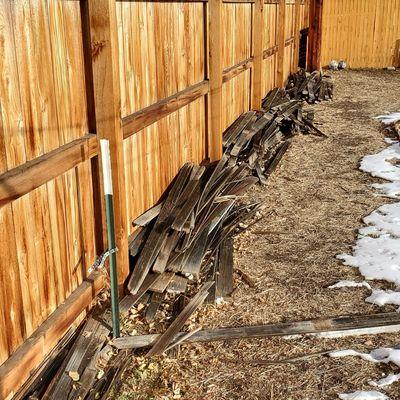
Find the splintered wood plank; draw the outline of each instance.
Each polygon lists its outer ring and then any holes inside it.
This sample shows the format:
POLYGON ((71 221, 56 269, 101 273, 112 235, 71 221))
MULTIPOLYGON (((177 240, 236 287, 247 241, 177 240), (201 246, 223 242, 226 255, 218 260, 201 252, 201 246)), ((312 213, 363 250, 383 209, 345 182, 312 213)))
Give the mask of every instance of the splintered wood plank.
POLYGON ((128 288, 132 294, 137 293, 146 276, 163 246, 168 236, 168 232, 171 214, 175 207, 181 193, 193 168, 193 164, 187 162, 180 170, 164 202, 155 225, 151 231, 132 273, 128 283, 128 288))
MULTIPOLYGON (((181 294, 176 297, 172 307, 171 320, 172 321, 174 321, 182 311, 184 309, 185 305, 185 298, 184 294, 181 294)), ((178 356, 179 352, 179 346, 174 346, 174 348, 170 349, 171 350, 166 349, 167 354, 169 358, 174 358, 178 356)))
POLYGON ((164 294, 159 292, 155 292, 151 295, 149 304, 146 311, 145 316, 146 321, 150 322, 153 321, 160 306, 164 298, 164 294))
POLYGON ((187 279, 184 277, 177 275, 175 275, 170 282, 166 290, 171 293, 182 293, 186 291, 187 283, 187 279))
POLYGON ((151 208, 134 220, 133 223, 134 225, 143 227, 145 226, 155 218, 158 216, 162 207, 163 203, 161 203, 151 208))
POLYGON ((158 276, 154 282, 149 288, 148 290, 155 292, 162 293, 164 292, 170 283, 174 276, 174 272, 164 272, 158 276))
POLYGON ((147 356, 151 356, 155 355, 160 354, 168 347, 174 337, 184 325, 190 317, 200 306, 208 295, 208 290, 213 284, 213 282, 208 282, 203 285, 195 296, 191 300, 179 315, 172 323, 167 329, 165 333, 160 336, 151 349, 147 354, 147 356))
POLYGON ((100 322, 92 333, 92 338, 91 343, 89 343, 90 348, 86 351, 85 358, 81 361, 84 363, 85 367, 79 377, 79 383, 73 385, 69 395, 69 400, 79 400, 84 399, 91 389, 92 389, 99 371, 98 362, 104 345, 110 332, 108 328, 103 325, 100 322))
POLYGON ((169 235, 163 247, 157 257, 153 266, 153 270, 154 272, 161 273, 165 271, 169 258, 172 252, 176 246, 180 238, 179 232, 174 231, 173 233, 169 235))
MULTIPOLYGON (((343 332, 356 330, 359 335, 364 328, 366 335, 370 328, 399 327, 400 331, 400 315, 394 312, 392 313, 386 313, 367 315, 357 315, 318 319, 295 322, 226 328, 199 331, 188 339, 186 343, 232 340, 241 339, 261 338, 278 336, 299 335, 316 334, 332 332, 343 332)), ((113 344, 119 349, 125 349, 147 347, 156 344, 165 333, 163 334, 155 334, 114 339, 113 344)), ((173 341, 179 340, 186 333, 180 333, 173 336, 173 341)))
POLYGON ((218 268, 218 272, 216 278, 216 297, 225 297, 231 294, 233 290, 233 238, 226 238, 221 244, 219 248, 218 268))
POLYGON ((94 297, 100 290, 103 286, 104 278, 102 274, 95 272, 90 275, 69 297, 33 334, 28 341, 24 342, 4 364, 0 366, 0 381, 3 383, 0 386, 0 398, 6 398, 17 390, 29 376, 31 371, 35 369, 42 361, 45 356, 49 353, 62 336, 73 323, 86 307, 90 305, 94 297))

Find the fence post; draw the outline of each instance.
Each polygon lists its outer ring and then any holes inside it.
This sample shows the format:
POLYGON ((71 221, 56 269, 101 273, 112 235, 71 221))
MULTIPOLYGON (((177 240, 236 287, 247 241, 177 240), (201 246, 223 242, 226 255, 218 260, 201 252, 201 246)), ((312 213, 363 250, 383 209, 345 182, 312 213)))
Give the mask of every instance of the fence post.
POLYGON ((118 283, 121 291, 124 282, 129 273, 129 267, 127 235, 127 225, 123 144, 123 136, 121 123, 119 75, 118 64, 118 42, 116 22, 115 0, 88 0, 88 5, 93 81, 96 125, 96 133, 99 139, 104 138, 109 140, 111 157, 113 187, 114 193, 114 208, 116 245, 118 249, 117 255, 118 273, 118 283))
POLYGON ((252 34, 253 59, 252 76, 252 97, 251 108, 256 109, 260 109, 263 94, 262 91, 263 76, 262 71, 264 41, 264 0, 255 0, 254 9, 254 14, 252 34))
POLYGON ((208 131, 208 150, 210 161, 219 160, 222 156, 222 69, 222 0, 209 0, 208 5, 209 37, 209 72, 210 92, 209 99, 210 125, 208 131))
POLYGON ((317 70, 321 69, 321 42, 322 24, 322 20, 323 0, 311 0, 310 9, 310 27, 309 38, 308 61, 308 68, 310 71, 317 70))
POLYGON ((286 7, 286 0, 279 0, 278 11, 278 23, 277 32, 278 56, 277 65, 277 86, 282 87, 286 78, 284 75, 285 50, 285 29, 286 7))
POLYGON ((299 53, 300 37, 301 23, 300 19, 301 15, 300 11, 301 4, 301 0, 295 0, 295 26, 294 47, 294 53, 292 71, 296 72, 298 67, 299 61, 299 53))

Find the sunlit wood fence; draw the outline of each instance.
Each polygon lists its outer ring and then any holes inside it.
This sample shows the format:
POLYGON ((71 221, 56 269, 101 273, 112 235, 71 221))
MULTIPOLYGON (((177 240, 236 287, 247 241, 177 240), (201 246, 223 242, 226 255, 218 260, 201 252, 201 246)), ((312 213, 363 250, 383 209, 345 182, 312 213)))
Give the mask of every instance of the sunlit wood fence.
POLYGON ((346 60, 351 68, 382 68, 390 66, 400 67, 400 0, 323 0, 322 32, 321 47, 321 62, 323 66, 328 65, 331 59, 346 60))
POLYGON ((94 0, 0 0, 0 338, 0 399, 11 396, 82 313, 102 286, 102 275, 96 272, 89 275, 89 268, 105 248, 101 184, 98 156, 98 138, 108 138, 111 145, 120 284, 124 282, 129 270, 127 245, 133 219, 156 202, 184 162, 218 159, 221 155, 222 132, 244 111, 260 107, 261 98, 271 88, 282 85, 288 74, 297 68, 300 31, 308 26, 309 0, 232 0, 228 2, 220 0, 173 2, 94 0))

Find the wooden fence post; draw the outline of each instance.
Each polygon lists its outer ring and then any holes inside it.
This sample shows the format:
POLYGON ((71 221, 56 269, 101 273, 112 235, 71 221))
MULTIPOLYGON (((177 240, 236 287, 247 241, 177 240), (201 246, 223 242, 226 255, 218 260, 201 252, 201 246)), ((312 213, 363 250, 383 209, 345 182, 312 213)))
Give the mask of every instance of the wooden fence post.
POLYGON ((301 15, 300 13, 301 9, 300 10, 301 4, 301 0, 295 0, 295 26, 294 47, 294 53, 292 71, 295 72, 297 71, 299 62, 299 53, 300 37, 301 23, 300 19, 301 15))
POLYGON ((318 70, 321 68, 321 42, 322 24, 322 20, 323 0, 311 0, 310 9, 310 25, 309 38, 308 61, 308 67, 309 71, 318 70))
POLYGON ((279 0, 278 11, 278 16, 277 39, 278 48, 277 73, 277 86, 282 87, 286 78, 284 75, 285 48, 285 29, 286 7, 286 0, 279 0))
POLYGON ((219 160, 222 156, 222 71, 223 73, 222 63, 222 0, 209 0, 208 5, 209 35, 209 72, 210 92, 209 99, 210 125, 208 131, 208 150, 210 161, 219 160))
POLYGON ((251 107, 254 109, 260 109, 263 94, 262 92, 263 82, 262 69, 264 41, 264 0, 255 0, 254 9, 253 29, 252 30, 253 56, 252 79, 252 98, 251 107))
POLYGON ((110 146, 114 200, 115 230, 116 237, 118 274, 118 282, 121 290, 123 284, 129 273, 129 260, 128 255, 126 201, 123 144, 123 137, 121 120, 118 57, 118 42, 116 22, 115 0, 88 0, 91 47, 96 124, 96 133, 99 139, 104 138, 109 140, 110 146))

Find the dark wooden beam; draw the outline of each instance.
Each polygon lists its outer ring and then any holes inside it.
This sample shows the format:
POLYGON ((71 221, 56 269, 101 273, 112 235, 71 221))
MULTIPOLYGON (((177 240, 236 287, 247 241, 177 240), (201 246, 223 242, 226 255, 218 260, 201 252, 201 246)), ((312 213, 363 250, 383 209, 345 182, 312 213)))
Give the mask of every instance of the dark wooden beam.
POLYGON ((69 296, 67 300, 56 309, 46 320, 11 356, 7 361, 0 366, 0 399, 4 399, 11 398, 22 385, 29 377, 31 372, 40 365, 43 360, 49 354, 60 339, 68 330, 81 313, 87 308, 103 286, 104 280, 104 275, 99 272, 94 272, 69 296))
POLYGON ((37 158, 19 166, 0 175, 0 207, 20 197, 73 168, 82 162, 89 159, 97 154, 97 137, 91 133, 81 138, 73 141, 37 158))
POLYGON ((310 9, 310 20, 309 37, 308 60, 308 67, 309 71, 318 70, 321 68, 321 49, 322 27, 322 22, 323 0, 311 0, 310 9))
POLYGON ((189 87, 173 95, 132 114, 122 119, 122 125, 124 140, 135 133, 183 107, 209 92, 209 82, 205 79, 204 81, 189 87))

